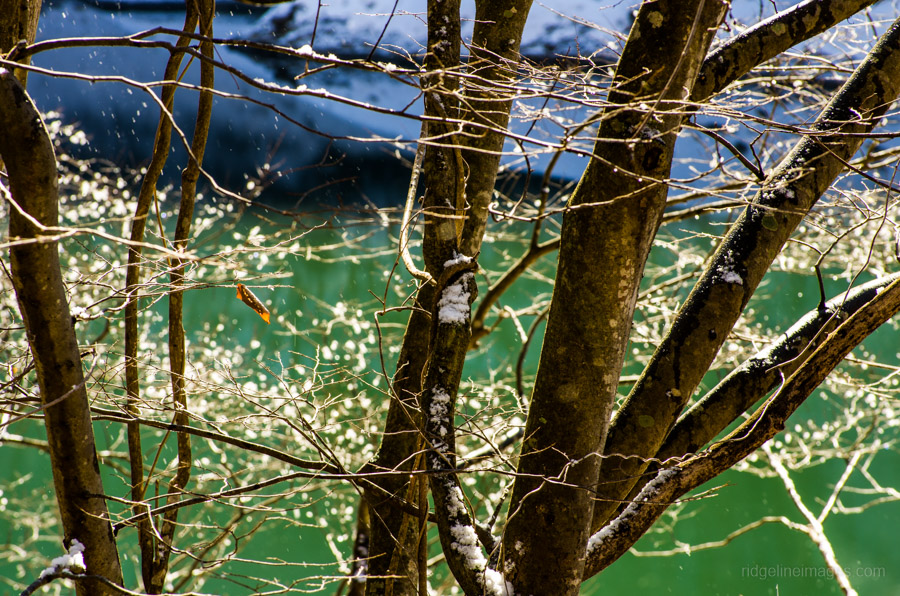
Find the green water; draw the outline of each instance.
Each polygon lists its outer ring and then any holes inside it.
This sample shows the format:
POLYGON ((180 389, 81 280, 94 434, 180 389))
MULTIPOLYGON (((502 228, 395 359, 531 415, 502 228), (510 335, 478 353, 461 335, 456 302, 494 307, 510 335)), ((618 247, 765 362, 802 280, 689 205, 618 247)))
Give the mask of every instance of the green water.
MULTIPOLYGON (((271 371, 287 370, 286 376, 300 383, 309 376, 314 360, 329 361, 319 347, 332 345, 331 365, 353 367, 362 340, 347 349, 346 341, 366 334, 353 326, 374 323, 381 296, 388 295, 388 307, 400 304, 413 289, 401 265, 391 279, 384 275, 396 265, 396 253, 383 248, 396 238, 397 226, 366 225, 356 229, 356 240, 335 229, 321 229, 296 240, 288 254, 267 257, 250 252, 237 267, 197 269, 195 281, 214 284, 189 291, 185 299, 185 327, 193 348, 242 346, 241 358, 232 368, 261 384, 277 382, 271 371), (233 282, 241 278, 273 313, 270 326, 236 298, 233 282), (353 240, 349 246, 321 249, 353 240), (328 327, 337 316, 342 322, 328 327)), ((809 537, 778 523, 769 523, 736 538, 724 547, 662 557, 643 557, 630 553, 584 585, 584 594, 637 592, 644 593, 747 595, 841 593, 809 537)), ((352 537, 352 512, 334 516, 330 510, 355 502, 346 487, 333 494, 328 487, 298 482, 287 485, 295 491, 277 504, 281 513, 270 516, 262 531, 251 538, 241 538, 241 557, 269 560, 270 566, 243 562, 229 563, 228 576, 206 582, 201 591, 235 595, 261 585, 251 578, 277 576, 282 584, 339 573, 325 537, 328 530, 340 538, 333 546, 347 557, 352 537)), ((681 544, 699 544, 721 540, 735 531, 766 516, 782 515, 795 522, 804 522, 778 478, 761 478, 732 470, 700 490, 719 486, 715 496, 686 505, 677 524, 666 518, 635 547, 639 551, 666 550, 681 544)), ((859 516, 831 515, 824 528, 854 587, 862 594, 900 594, 900 576, 893 565, 896 519, 900 518, 900 502, 880 505, 859 516)), ((508 319, 467 363, 465 378, 503 378, 510 388, 521 339, 516 326, 508 319)), ((806 300, 781 300, 768 316, 770 325, 783 325, 816 305, 815 278, 773 274, 764 290, 768 296, 795 297, 802 291, 806 300)), ((806 505, 817 513, 844 470, 841 460, 833 460, 792 475, 806 505)), ((27 483, 47 482, 47 458, 30 450, 3 447, 5 483, 34 474, 27 483)), ((376 390, 365 389, 365 382, 376 383, 380 373, 376 343, 369 341, 364 370, 350 386, 329 386, 330 395, 369 395, 373 412, 384 411, 376 390)), ((247 232, 272 239, 290 224, 249 212, 236 227, 236 246, 248 247, 247 232)), ((552 291, 548 281, 539 275, 528 279, 502 301, 512 309, 524 309, 552 291)), ((407 312, 380 316, 387 371, 393 373, 393 360, 407 312)), ((500 236, 486 244, 480 262, 491 271, 520 245, 500 236)), ((885 328, 868 345, 871 353, 896 363, 896 333, 885 328)), ((890 450, 876 459, 871 469, 875 477, 896 478, 898 455, 890 450)), ((123 450, 120 426, 100 422, 97 433, 102 447, 123 450)), ((121 473, 109 471, 105 478, 108 493, 125 497, 128 488, 121 473)), ((136 586, 138 573, 131 549, 123 548, 123 563, 130 586, 136 586)), ((823 400, 812 400, 795 415, 799 420, 822 417, 823 400)), ((52 536, 38 548, 48 560, 60 552, 52 536)), ((525 369, 534 372, 540 341, 534 340, 525 369)), ((201 514, 218 523, 229 515, 208 506, 201 514)), ((4 527, 8 540, 14 544, 27 527, 4 527)), ((545 276, 552 274, 553 254, 537 268, 545 276)), ((321 580, 311 579, 302 588, 315 591, 321 580)), ((16 574, 0 560, 0 571, 8 576, 16 574)), ((863 485, 857 472, 847 485, 863 485)), ((523 229, 512 227, 505 232, 520 237, 523 229)), ((124 545, 134 539, 125 530, 121 537, 124 545)), ((151 308, 164 313, 165 302, 158 302, 151 308)), ((334 594, 334 583, 318 592, 334 594)), ((239 465, 253 466, 253 455, 239 465)), ((523 315, 522 324, 527 329, 531 319, 523 315)), ((515 403, 512 395, 505 396, 507 404, 515 403)))
MULTIPOLYGON (((584 594, 618 593, 625 590, 679 594, 839 594, 840 590, 810 538, 779 523, 769 523, 736 538, 725 547, 663 557, 642 557, 628 554, 584 586, 584 594)), ((721 540, 735 531, 766 516, 784 516, 798 524, 805 521, 787 495, 783 483, 777 478, 758 478, 745 473, 728 472, 702 489, 721 486, 715 496, 685 507, 686 518, 670 529, 662 527, 642 540, 635 549, 639 551, 670 549, 677 544, 699 544, 721 540)), ((299 257, 290 262, 291 277, 284 280, 286 286, 263 292, 280 316, 296 316, 300 322, 327 316, 329 310, 310 298, 316 296, 329 305, 341 301, 371 309, 377 305, 367 291, 382 295, 385 285, 384 271, 394 265, 395 255, 389 254, 371 260, 322 262, 299 257), (290 313, 299 303, 303 316, 290 313)), ((853 585, 862 594, 900 594, 900 579, 894 566, 893 541, 900 504, 894 503, 878 506, 862 516, 830 515, 824 529, 853 585)), ((766 316, 770 325, 784 327, 816 305, 818 293, 815 277, 772 273, 761 293, 777 300, 778 307, 766 316)), ((477 378, 513 365, 521 342, 512 323, 506 322, 482 352, 469 358, 465 375, 477 378)), ((840 461, 832 461, 792 475, 805 504, 816 513, 845 469, 840 461)), ((278 336, 235 301, 227 302, 229 290, 216 290, 235 312, 234 319, 242 334, 259 338, 272 350, 312 348, 305 338, 278 336)), ((552 288, 540 280, 526 280, 522 289, 515 290, 502 302, 515 309, 526 307, 536 294, 547 293, 552 288)), ((867 344, 874 356, 896 362, 896 332, 886 327, 867 344)), ((516 244, 500 242, 488 244, 480 260, 489 270, 507 254, 515 254, 516 244)), ((307 557, 322 547, 318 545, 305 552, 303 544, 321 540, 321 532, 314 532, 292 547, 292 537, 279 542, 291 556, 307 557)), ((872 473, 892 475, 890 468, 900 462, 892 451, 879 459, 872 473)), ((811 401, 795 415, 798 420, 820 417, 821 402, 811 401)), ((534 371, 540 342, 535 340, 525 369, 534 371)), ((552 273, 553 254, 543 263, 543 273, 552 273)), ((379 247, 385 238, 376 235, 368 246, 379 247)), ((323 242, 333 242, 334 234, 325 232, 323 242)), ((405 317, 396 317, 397 331, 405 317)), ((858 473, 852 477, 860 486, 858 473)))

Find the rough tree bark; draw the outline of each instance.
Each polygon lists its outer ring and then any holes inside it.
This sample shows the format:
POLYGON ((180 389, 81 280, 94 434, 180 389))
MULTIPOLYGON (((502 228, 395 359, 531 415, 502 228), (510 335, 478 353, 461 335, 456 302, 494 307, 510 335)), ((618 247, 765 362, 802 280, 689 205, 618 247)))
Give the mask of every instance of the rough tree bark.
MULTIPOLYGON (((122 576, 115 540, 112 533, 98 463, 82 362, 60 268, 58 237, 58 197, 56 161, 50 137, 34 105, 17 79, 10 71, 0 67, 0 155, 6 163, 11 203, 9 229, 11 274, 35 364, 40 391, 55 489, 67 550, 75 539, 85 546, 84 557, 87 574, 103 577, 121 586, 122 576)), ((100 581, 86 579, 77 581, 76 592, 82 596, 119 593, 100 581)))

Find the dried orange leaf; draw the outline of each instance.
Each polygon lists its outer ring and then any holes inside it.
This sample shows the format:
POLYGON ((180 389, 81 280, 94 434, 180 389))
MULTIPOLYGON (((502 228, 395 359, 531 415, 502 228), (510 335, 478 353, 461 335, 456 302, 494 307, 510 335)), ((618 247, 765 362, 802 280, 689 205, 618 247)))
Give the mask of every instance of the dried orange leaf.
POLYGON ((237 285, 237 297, 253 310, 268 324, 270 323, 270 312, 263 304, 247 287, 239 283, 237 285))

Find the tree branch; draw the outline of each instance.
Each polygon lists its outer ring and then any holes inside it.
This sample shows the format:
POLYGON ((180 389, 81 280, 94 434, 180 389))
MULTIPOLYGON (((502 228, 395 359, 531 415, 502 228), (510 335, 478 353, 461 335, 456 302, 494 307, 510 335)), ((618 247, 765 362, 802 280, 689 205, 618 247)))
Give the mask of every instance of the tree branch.
MULTIPOLYGON (((193 218, 196 189, 209 131, 212 109, 215 68, 211 61, 214 57, 214 46, 210 40, 213 34, 214 0, 200 0, 187 5, 187 15, 197 14, 200 32, 205 38, 200 44, 200 52, 208 59, 201 62, 200 84, 202 89, 199 95, 195 126, 188 163, 182 173, 181 200, 176 223, 173 247, 182 254, 186 250, 193 218)), ((170 259, 169 325, 168 342, 170 361, 170 375, 175 424, 189 426, 187 394, 185 390, 186 347, 183 320, 183 291, 185 263, 181 257, 170 259)), ((144 587, 149 592, 161 592, 166 582, 172 548, 177 527, 178 508, 164 513, 153 564, 152 585, 144 587)), ((168 486, 168 503, 177 503, 181 492, 185 490, 190 479, 192 463, 191 435, 177 432, 177 460, 174 476, 168 486)))
MULTIPOLYGON (((140 338, 138 320, 142 252, 139 244, 130 244, 128 250, 125 287, 126 299, 124 317, 126 399, 128 412, 136 418, 140 413, 140 372, 138 360, 138 350, 140 338)), ((172 127, 171 115, 176 86, 170 84, 163 87, 159 120, 151 160, 142 181, 131 227, 130 240, 134 243, 142 243, 151 206, 156 197, 156 187, 169 153, 172 127)), ((127 430, 131 469, 132 502, 138 503, 143 500, 146 487, 140 426, 134 422, 129 422, 127 430)), ((147 519, 139 523, 139 537, 142 579, 145 589, 150 590, 158 583, 156 537, 147 519)), ((164 73, 164 81, 176 81, 184 53, 177 51, 170 54, 164 73)), ((197 12, 189 8, 186 13, 183 31, 191 34, 196 27, 198 18, 197 12)), ((176 49, 187 49, 191 39, 183 35, 177 40, 176 49)), ((136 509, 135 514, 141 513, 136 509)))
POLYGON ((842 321, 862 308, 885 288, 896 280, 900 274, 877 279, 844 293, 828 302, 825 308, 811 311, 767 347, 735 369, 684 414, 670 432, 656 456, 661 461, 680 457, 698 451, 755 403, 806 362, 812 352, 833 330, 842 321))
POLYGON ((593 530, 603 525, 637 481, 650 458, 654 456, 754 292, 762 278, 800 221, 827 189, 863 141, 859 133, 870 132, 900 91, 900 21, 894 23, 785 159, 774 170, 763 188, 729 231, 611 425, 605 455, 603 480, 598 493, 593 530))
POLYGON ((766 442, 784 429, 786 420, 845 358, 856 347, 869 335, 900 311, 900 280, 895 280, 844 322, 826 338, 803 365, 787 379, 774 395, 758 408, 753 415, 725 438, 715 444, 706 452, 693 456, 677 466, 661 470, 653 481, 647 484, 632 504, 612 522, 591 537, 585 573, 585 580, 603 570, 627 551, 662 514, 667 507, 689 491, 710 480, 751 454, 766 442))
POLYGON ((462 146, 462 157, 466 165, 465 196, 468 203, 465 222, 460 241, 460 253, 472 257, 479 253, 484 236, 488 213, 494 190, 515 91, 508 83, 515 78, 520 58, 519 51, 523 31, 533 0, 509 0, 505 2, 477 2, 474 29, 464 84, 461 119, 466 123, 462 146))
POLYGON ((790 48, 823 32, 876 2, 878 0, 805 0, 753 26, 719 46, 705 59, 696 84, 691 93, 691 100, 697 102, 704 101, 757 66, 773 58, 790 48))

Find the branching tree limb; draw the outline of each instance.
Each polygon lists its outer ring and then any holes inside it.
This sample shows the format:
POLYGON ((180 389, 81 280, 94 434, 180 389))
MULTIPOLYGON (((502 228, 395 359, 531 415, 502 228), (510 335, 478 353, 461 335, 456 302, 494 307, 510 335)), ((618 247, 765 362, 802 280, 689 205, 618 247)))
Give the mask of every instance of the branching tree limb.
POLYGON ((673 149, 682 122, 685 96, 692 87, 713 35, 727 8, 726 2, 645 2, 637 16, 618 65, 592 158, 570 201, 563 219, 558 271, 513 494, 503 548, 503 567, 518 592, 576 594, 582 581, 583 557, 594 502, 590 490, 570 488, 596 486, 600 460, 630 331, 636 298, 646 259, 664 211, 673 149), (604 266, 596 266, 601 254, 604 266))
POLYGON ((650 477, 650 473, 665 464, 666 460, 682 458, 698 452, 756 402, 763 398, 781 382, 804 364, 811 354, 841 322, 862 308, 887 286, 896 281, 900 273, 874 280, 839 296, 810 312, 768 346, 733 370, 717 385, 699 400, 679 419, 654 457, 655 461, 641 477, 624 504, 631 503, 650 477))
POLYGON ((661 461, 697 452, 755 403, 806 362, 812 352, 841 322, 863 307, 887 286, 894 282, 900 273, 877 279, 842 294, 828 302, 825 307, 810 312, 766 348, 736 368, 687 411, 677 422, 656 455, 661 461))
POLYGON ((484 236, 489 206, 492 199, 514 95, 508 83, 515 81, 522 35, 533 0, 514 0, 507 2, 476 2, 476 17, 463 96, 461 119, 469 125, 463 141, 462 156, 466 166, 465 195, 467 203, 466 219, 460 243, 460 253, 474 258, 479 252, 484 236))
POLYGON ((874 4, 876 0, 806 0, 754 25, 716 48, 706 59, 691 94, 691 101, 704 101, 757 66, 777 56, 788 49, 829 29, 838 23, 874 4))

